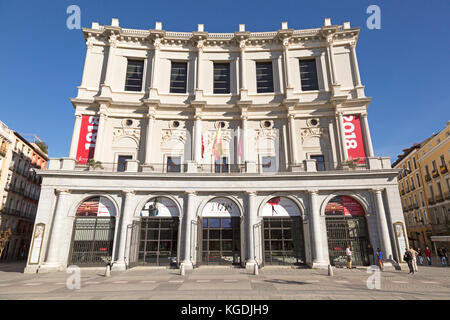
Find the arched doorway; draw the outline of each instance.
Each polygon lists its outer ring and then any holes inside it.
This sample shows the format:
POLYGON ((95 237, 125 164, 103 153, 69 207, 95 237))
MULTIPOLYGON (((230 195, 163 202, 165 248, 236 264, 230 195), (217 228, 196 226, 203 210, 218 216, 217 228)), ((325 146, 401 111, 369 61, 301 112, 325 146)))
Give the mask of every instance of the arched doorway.
POLYGON ((366 266, 370 265, 368 246, 370 244, 367 223, 364 209, 358 201, 351 197, 343 195, 339 195, 330 199, 325 208, 326 222, 326 228, 327 232, 330 263, 335 266, 343 266, 347 263, 345 250, 349 244, 351 246, 352 254, 352 264, 356 266, 366 266))
POLYGON ((89 198, 81 203, 77 209, 76 214, 69 258, 69 264, 80 265, 104 265, 106 258, 111 258, 114 240, 116 211, 112 202, 106 197, 97 196, 89 198))
MULTIPOLYGON (((167 197, 161 196, 150 199, 143 207, 140 213, 141 219, 134 225, 137 226, 137 230, 132 230, 139 233, 136 237, 138 240, 137 264, 144 265, 171 266, 177 266, 178 258, 178 241, 179 219, 179 211, 178 207, 174 201, 167 197)), ((132 244, 131 252, 133 252, 133 239, 132 244)))
POLYGON ((286 197, 273 197, 265 204, 262 210, 263 224, 263 258, 265 264, 276 265, 305 265, 305 253, 303 227, 303 222, 300 209, 294 201, 286 197))
POLYGON ((230 199, 223 197, 219 197, 211 200, 204 206, 201 216, 198 222, 198 252, 202 254, 197 254, 197 264, 203 263, 209 265, 241 265, 241 219, 240 210, 236 203, 230 199))

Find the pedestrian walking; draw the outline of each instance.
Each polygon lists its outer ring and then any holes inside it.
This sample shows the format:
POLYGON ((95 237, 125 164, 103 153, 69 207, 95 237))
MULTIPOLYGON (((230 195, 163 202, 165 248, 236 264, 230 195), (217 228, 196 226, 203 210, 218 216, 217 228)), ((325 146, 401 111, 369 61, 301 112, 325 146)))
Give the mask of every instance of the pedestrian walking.
POLYGON ((418 257, 418 261, 420 265, 423 265, 423 251, 422 253, 420 246, 417 250, 418 257))
POLYGON ((440 247, 438 250, 438 255, 441 261, 442 268, 443 267, 445 267, 447 265, 446 260, 443 249, 443 247, 440 247))
POLYGON ((412 255, 410 251, 411 250, 405 249, 405 251, 403 259, 406 263, 407 262, 409 269, 409 274, 414 274, 414 268, 412 264, 412 255))
POLYGON ((447 250, 444 246, 443 249, 443 251, 442 249, 447 265, 448 267, 449 265, 449 260, 447 250))
POLYGON ((431 266, 432 264, 431 251, 427 245, 426 248, 424 252, 427 260, 428 264, 429 265, 431 266))
POLYGON ((379 247, 378 249, 377 247, 377 255, 378 265, 381 271, 383 271, 383 261, 382 263, 383 257, 382 252, 379 247))
POLYGON ((352 268, 352 253, 350 245, 348 245, 347 249, 346 247, 347 263, 347 268, 350 269, 352 268))
POLYGON ((415 251, 413 247, 410 247, 409 251, 410 251, 412 258, 412 264, 415 272, 418 272, 417 265, 417 251, 415 251))
POLYGON ((370 265, 375 265, 374 256, 374 251, 370 244, 368 244, 368 252, 370 263, 370 265))

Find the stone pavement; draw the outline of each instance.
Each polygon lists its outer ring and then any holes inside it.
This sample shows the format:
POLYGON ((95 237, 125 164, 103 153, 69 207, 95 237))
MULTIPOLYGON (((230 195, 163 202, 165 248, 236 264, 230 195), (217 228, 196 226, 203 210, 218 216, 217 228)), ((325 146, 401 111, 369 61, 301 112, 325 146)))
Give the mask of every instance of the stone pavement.
POLYGON ((405 264, 400 271, 391 269, 381 272, 380 289, 368 289, 366 281, 371 276, 365 268, 355 268, 351 270, 338 268, 334 269, 334 276, 328 276, 326 270, 305 269, 267 266, 261 269, 258 275, 254 275, 242 268, 220 267, 202 267, 186 272, 186 276, 181 276, 178 270, 152 267, 137 267, 124 271, 113 271, 111 277, 104 277, 104 269, 92 268, 81 268, 81 289, 67 290, 66 281, 72 275, 64 272, 41 274, 22 274, 23 265, 10 265, 0 264, 0 300, 15 299, 128 299, 139 300, 144 299, 171 300, 178 299, 189 300, 218 299, 222 300, 283 299, 305 299, 310 300, 325 299, 329 300, 340 299, 352 300, 383 299, 395 300, 412 299, 450 299, 450 267, 419 266, 419 272, 409 276, 405 264))

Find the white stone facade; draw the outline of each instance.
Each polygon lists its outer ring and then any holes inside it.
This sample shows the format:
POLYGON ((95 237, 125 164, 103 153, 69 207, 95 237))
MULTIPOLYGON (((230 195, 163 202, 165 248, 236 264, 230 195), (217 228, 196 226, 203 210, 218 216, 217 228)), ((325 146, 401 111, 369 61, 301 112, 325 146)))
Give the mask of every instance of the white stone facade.
POLYGON ((106 197, 112 202, 116 213, 113 253, 114 268, 123 269, 129 264, 130 242, 129 225, 140 219, 140 212, 148 200, 157 196, 170 198, 178 209, 180 219, 177 250, 177 265, 191 268, 197 264, 199 254, 195 224, 209 201, 218 197, 230 200, 241 218, 241 265, 249 268, 263 263, 263 241, 256 226, 263 220, 263 208, 272 197, 284 197, 295 203, 302 220, 306 264, 313 267, 326 267, 330 262, 326 227, 325 206, 334 195, 345 195, 354 198, 364 209, 372 248, 380 247, 387 259, 399 259, 398 245, 394 236, 393 222, 404 223, 396 177, 399 170, 391 169, 389 158, 374 157, 366 111, 371 99, 364 96, 364 87, 361 83, 355 50, 360 28, 351 28, 349 23, 333 26, 327 18, 322 28, 303 30, 288 29, 286 23, 276 32, 247 32, 242 24, 239 32, 223 34, 207 33, 201 24, 199 30, 191 33, 165 31, 159 22, 154 29, 145 30, 124 29, 115 18, 111 26, 100 26, 96 23, 83 30, 87 46, 82 82, 78 89, 78 96, 72 99, 76 117, 69 158, 51 159, 49 170, 42 172, 43 182, 36 222, 46 226, 39 263, 27 265, 26 272, 58 270, 67 268, 76 210, 83 200, 93 196, 106 197), (102 163, 102 168, 93 168, 76 162, 82 116, 99 116, 94 159, 102 163), (367 158, 354 169, 349 167, 343 118, 349 115, 360 115, 364 148, 367 158), (128 58, 143 61, 142 90, 138 91, 125 91, 128 58), (273 93, 258 93, 255 64, 259 61, 272 62, 273 93), (302 90, 299 60, 315 59, 318 90, 302 90), (171 93, 171 64, 175 62, 187 62, 186 93, 171 93), (214 63, 229 63, 229 94, 214 94, 214 63), (222 155, 227 158, 227 172, 216 174, 212 150, 221 121, 222 155), (180 172, 168 172, 167 157, 178 157, 181 165, 180 172), (124 171, 117 172, 119 156, 130 156, 124 171), (264 159, 274 159, 275 169, 268 173, 263 167, 264 159), (323 155, 324 167, 319 169, 313 156, 323 155))

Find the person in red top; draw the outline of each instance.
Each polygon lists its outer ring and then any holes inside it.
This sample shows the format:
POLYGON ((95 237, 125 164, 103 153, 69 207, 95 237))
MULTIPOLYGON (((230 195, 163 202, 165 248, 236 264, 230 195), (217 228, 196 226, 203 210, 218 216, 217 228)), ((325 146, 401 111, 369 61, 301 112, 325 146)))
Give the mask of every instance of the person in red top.
POLYGON ((431 256, 431 251, 428 246, 427 246, 425 250, 424 251, 428 264, 429 265, 433 264, 432 263, 431 256))

